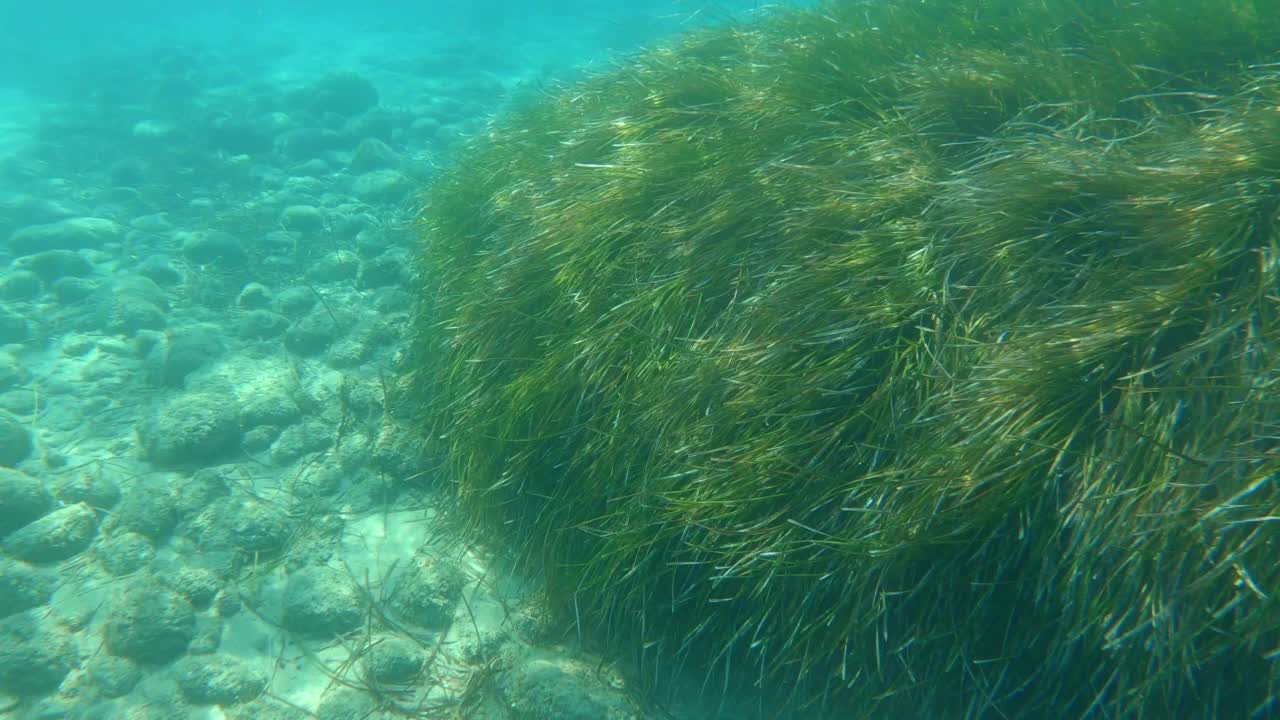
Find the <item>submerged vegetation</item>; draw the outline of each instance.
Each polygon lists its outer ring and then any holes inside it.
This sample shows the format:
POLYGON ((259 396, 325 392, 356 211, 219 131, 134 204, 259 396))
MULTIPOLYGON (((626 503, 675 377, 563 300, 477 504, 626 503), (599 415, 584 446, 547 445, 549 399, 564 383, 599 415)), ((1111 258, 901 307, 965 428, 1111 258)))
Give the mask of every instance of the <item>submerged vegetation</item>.
POLYGON ((545 573, 548 594, 571 621, 634 653, 652 678, 705 668, 709 688, 755 686, 797 712, 841 708, 841 717, 1261 718, 1280 703, 1280 59, 1280 15, 1263 0, 881 0, 839 2, 691 35, 508 114, 430 191, 421 252, 421 299, 401 384, 429 452, 444 463, 467 522, 545 573))

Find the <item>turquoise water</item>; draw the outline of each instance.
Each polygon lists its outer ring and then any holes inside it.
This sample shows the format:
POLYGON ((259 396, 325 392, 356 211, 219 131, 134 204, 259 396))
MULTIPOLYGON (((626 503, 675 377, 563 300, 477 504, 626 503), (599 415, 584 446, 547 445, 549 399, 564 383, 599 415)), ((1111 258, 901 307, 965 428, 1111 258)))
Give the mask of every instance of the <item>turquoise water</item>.
POLYGON ((610 59, 690 27, 750 17, 756 2, 93 2, 0 3, 0 599, 0 718, 250 718, 509 717, 554 717, 568 711, 640 718, 631 696, 600 659, 542 646, 539 608, 524 584, 489 567, 487 553, 452 542, 412 452, 385 432, 384 395, 413 302, 408 266, 418 194, 508 100, 608 64, 610 59), (547 711, 539 697, 567 697, 547 711), (499 658, 510 674, 493 680, 499 658))

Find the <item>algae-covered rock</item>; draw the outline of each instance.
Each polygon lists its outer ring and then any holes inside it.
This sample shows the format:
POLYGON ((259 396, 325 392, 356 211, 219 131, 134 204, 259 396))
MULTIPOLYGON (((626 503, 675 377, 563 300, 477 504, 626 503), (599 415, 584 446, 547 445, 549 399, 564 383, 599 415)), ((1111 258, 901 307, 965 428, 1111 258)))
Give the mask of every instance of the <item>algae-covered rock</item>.
POLYGON ((421 673, 425 660, 423 650, 419 644, 399 636, 390 635, 376 637, 370 640, 370 645, 362 658, 363 672, 373 686, 405 685, 413 683, 421 673))
POLYGON ((368 693, 355 688, 343 686, 334 686, 325 692, 320 701, 316 714, 320 720, 364 720, 368 718, 377 718, 381 720, 377 712, 377 701, 368 693))
POLYGON ((0 278, 0 300, 11 301, 27 301, 36 299, 44 291, 43 283, 38 275, 32 272, 24 270, 12 270, 0 278))
POLYGON ((302 232, 318 232, 324 230, 326 223, 325 217, 320 209, 309 205, 291 205, 282 210, 279 222, 280 226, 288 230, 302 232))
POLYGON ((143 482, 130 491, 112 512, 110 520, 111 527, 136 532, 155 540, 163 540, 172 531, 180 516, 179 499, 173 488, 165 482, 143 482))
POLYGON ((359 590, 348 576, 330 568, 312 566, 300 569, 290 575, 285 589, 283 627, 291 631, 310 637, 327 639, 339 636, 351 631, 362 625, 367 616, 359 590))
POLYGON ((103 569, 110 575, 118 577, 129 575, 139 571, 151 564, 155 558, 155 543, 145 535, 129 531, 114 531, 106 535, 94 548, 94 553, 103 569))
POLYGON ((133 661, 105 653, 101 653, 94 656, 87 664, 86 670, 93 687, 106 698, 115 698, 123 696, 132 691, 142 678, 142 672, 133 661))
POLYGON ((500 688, 514 716, 522 720, 640 720, 644 715, 621 688, 608 683, 609 674, 601 671, 602 662, 587 663, 564 655, 543 651, 522 651, 508 646, 504 659, 507 667, 500 683, 500 688))
MULTIPOLYGON (((20 421, 13 414, 6 411, 0 410, 0 466, 13 467, 29 457, 33 449, 32 434, 29 425, 20 421)), ((4 521, 0 521, 1 527, 4 521)))
POLYGON ((111 654, 144 663, 163 663, 178 657, 186 650, 195 633, 196 619, 190 604, 182 596, 163 588, 145 584, 129 588, 114 598, 108 612, 104 626, 105 647, 111 654))
POLYGON ((357 176, 352 183, 352 193, 363 201, 371 203, 395 203, 405 199, 414 189, 414 184, 408 176, 398 170, 385 169, 370 171, 357 176))
POLYGON ((123 238, 124 228, 111 220, 88 217, 78 217, 50 223, 30 226, 15 231, 9 238, 9 248, 19 257, 51 250, 66 250, 97 249, 110 242, 116 242, 123 238))
POLYGON ((104 331, 115 334, 133 335, 143 330, 159 330, 165 327, 168 302, 163 289, 153 281, 143 276, 128 275, 96 289, 93 296, 91 323, 84 328, 104 331))
POLYGON ((209 392, 200 392, 175 396, 156 409, 138 426, 138 434, 146 457, 157 464, 174 466, 206 464, 233 449, 239 439, 238 408, 224 397, 209 392))
POLYGON ((56 587, 57 578, 51 571, 33 567, 24 563, 0 556, 0 619, 41 605, 47 602, 56 587))
POLYGON ((239 331, 239 337, 249 340, 267 340, 275 338, 286 332, 289 326, 289 320, 285 316, 266 310, 251 310, 241 316, 239 331))
POLYGON ((183 256, 193 263, 200 265, 210 265, 224 269, 234 269, 242 267, 248 258, 243 244, 238 238, 224 231, 214 230, 199 231, 176 233, 174 239, 181 244, 183 256))
POLYGON ((427 449, 448 475, 469 525, 544 573, 549 599, 572 622, 633 656, 656 677, 684 666, 732 695, 752 693, 766 718, 828 710, 839 718, 930 717, 1251 717, 1280 703, 1277 534, 1280 318, 1274 295, 1280 284, 1280 73, 1280 15, 1260 0, 1149 2, 848 0, 691 36, 513 111, 433 184, 426 201, 414 320, 400 388, 427 449))
POLYGON ((31 330, 29 322, 25 317, 0 307, 0 344, 20 343, 28 339, 31 330))
POLYGON ((198 705, 234 705, 254 700, 266 687, 269 678, 263 671, 246 661, 232 656, 211 655, 184 658, 175 664, 178 686, 188 700, 198 705))
POLYGON ((93 509, 82 502, 57 509, 13 532, 3 541, 3 548, 14 557, 34 563, 50 563, 65 560, 78 554, 88 548, 97 532, 97 517, 93 509))
POLYGON ((36 696, 54 690, 78 663, 77 651, 69 636, 35 611, 0 619, 0 692, 21 696, 36 696))
POLYGON ((48 250, 36 253, 20 258, 19 266, 35 274, 45 283, 52 283, 64 277, 86 278, 94 273, 93 264, 79 252, 63 249, 61 250, 48 250))
POLYGON ((41 480, 15 469, 0 467, 0 538, 44 515, 52 505, 53 498, 41 480))
POLYGON ((189 326, 173 328, 165 333, 162 341, 155 344, 145 358, 149 379, 162 386, 182 387, 188 375, 215 360, 224 352, 225 346, 220 334, 220 329, 207 324, 195 324, 189 326))
POLYGON ((401 620, 427 628, 442 628, 447 626, 461 597, 466 578, 457 564, 447 557, 432 553, 419 553, 398 575, 391 589, 390 606, 401 620))

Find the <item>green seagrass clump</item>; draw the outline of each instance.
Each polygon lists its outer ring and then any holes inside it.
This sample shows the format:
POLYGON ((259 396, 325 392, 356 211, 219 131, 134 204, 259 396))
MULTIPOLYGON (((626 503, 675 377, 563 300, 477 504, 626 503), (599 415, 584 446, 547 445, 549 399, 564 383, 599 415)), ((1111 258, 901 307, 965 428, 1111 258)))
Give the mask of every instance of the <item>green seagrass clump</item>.
POLYGON ((654 679, 698 670, 716 690, 748 688, 791 712, 851 718, 1263 718, 1280 711, 1280 15, 1268 0, 853 0, 693 34, 507 114, 429 192, 420 257, 421 299, 400 385, 430 454, 443 463, 467 525, 543 572, 551 600, 586 631, 634 655, 654 679))

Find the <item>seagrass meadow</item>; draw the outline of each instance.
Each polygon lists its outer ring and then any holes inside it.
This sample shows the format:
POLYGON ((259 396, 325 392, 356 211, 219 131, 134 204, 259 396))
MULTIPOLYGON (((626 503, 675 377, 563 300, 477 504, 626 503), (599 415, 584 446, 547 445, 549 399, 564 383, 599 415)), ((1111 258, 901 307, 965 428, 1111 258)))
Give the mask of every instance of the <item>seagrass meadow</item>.
POLYGON ((1280 714, 1280 31, 1280 14, 1269 0, 880 0, 839 2, 691 34, 511 109, 427 193, 419 258, 421 294, 399 385, 413 427, 447 478, 461 522, 545 577, 547 597, 585 635, 633 658, 657 691, 676 675, 699 672, 708 693, 757 694, 761 715, 863 718, 1259 718, 1280 714))

